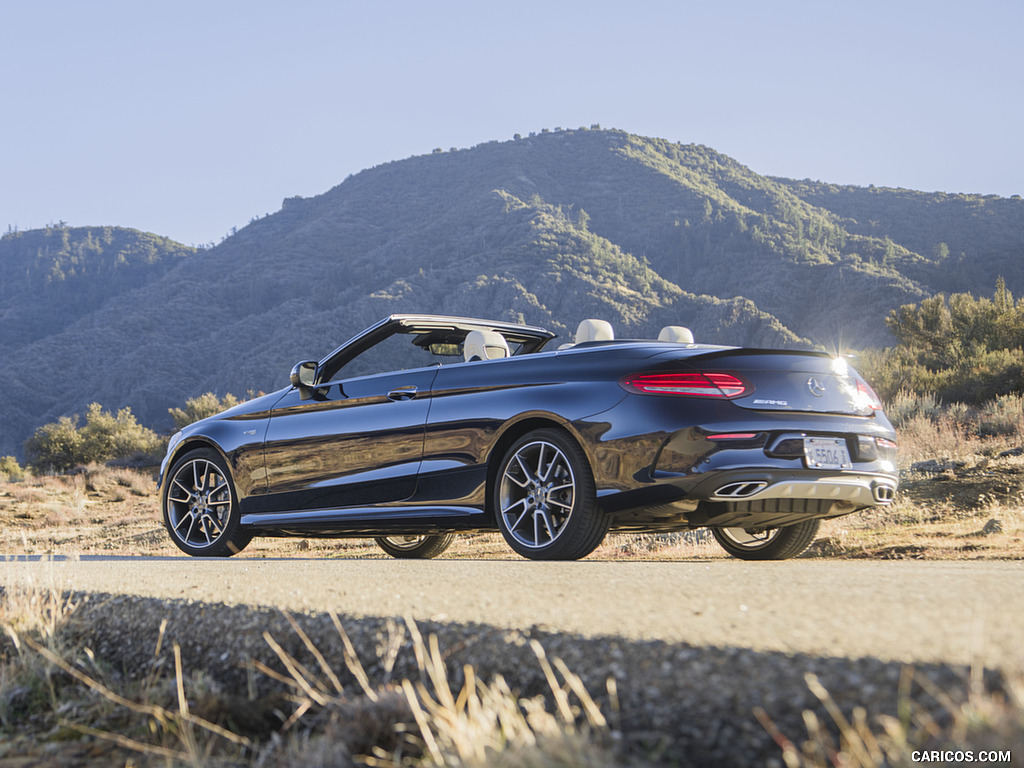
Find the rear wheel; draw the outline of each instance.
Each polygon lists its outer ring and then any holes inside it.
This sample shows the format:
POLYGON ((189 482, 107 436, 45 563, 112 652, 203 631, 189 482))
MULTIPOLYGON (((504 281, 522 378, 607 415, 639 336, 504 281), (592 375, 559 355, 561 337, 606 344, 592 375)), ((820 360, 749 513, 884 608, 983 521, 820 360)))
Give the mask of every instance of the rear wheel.
POLYGON ((499 529, 509 546, 520 555, 534 560, 575 560, 587 556, 604 540, 610 521, 598 508, 593 475, 582 449, 567 434, 555 429, 541 429, 526 434, 510 447, 500 463, 492 493, 492 506, 499 529))
POLYGON ((449 534, 440 535, 422 535, 392 536, 375 538, 375 543, 385 552, 393 557, 407 559, 428 559, 436 557, 443 553, 453 542, 456 536, 449 534))
POLYGON ((815 539, 820 525, 820 519, 811 519, 785 527, 764 529, 733 527, 720 527, 712 528, 712 532, 719 545, 732 556, 746 560, 779 560, 793 558, 804 552, 815 539))
POLYGON ((162 500, 164 522, 174 544, 189 555, 211 557, 228 556, 238 553, 250 542, 252 535, 241 528, 237 499, 232 481, 221 456, 211 449, 200 449, 186 454, 174 463, 169 473, 162 500))

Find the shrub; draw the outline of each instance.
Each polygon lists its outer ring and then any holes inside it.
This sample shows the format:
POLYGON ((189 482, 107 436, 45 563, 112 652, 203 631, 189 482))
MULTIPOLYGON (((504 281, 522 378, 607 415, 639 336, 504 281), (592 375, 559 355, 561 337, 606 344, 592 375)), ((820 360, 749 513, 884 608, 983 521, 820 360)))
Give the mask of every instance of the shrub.
POLYGON ((79 418, 77 414, 73 417, 63 416, 57 421, 39 427, 31 437, 24 444, 28 465, 44 470, 48 468, 57 471, 64 471, 82 463, 84 454, 83 439, 78 427, 79 418))
POLYGON ((923 417, 931 421, 935 421, 941 412, 941 406, 934 395, 928 393, 922 394, 917 394, 902 388, 888 403, 885 410, 886 414, 891 422, 895 427, 900 428, 907 424, 916 417, 923 417))
POLYGON ((1001 279, 992 298, 975 298, 969 294, 937 295, 914 305, 905 305, 891 312, 885 323, 900 342, 896 347, 864 353, 857 366, 884 399, 892 399, 900 389, 932 393, 945 402, 958 401, 977 406, 1002 395, 1024 393, 1024 301, 1015 302, 1001 279))
POLYGON ((152 461, 162 445, 161 439, 151 430, 139 424, 129 408, 121 409, 115 414, 104 411, 97 402, 88 406, 84 427, 79 427, 79 415, 61 417, 58 421, 40 427, 25 443, 25 452, 29 464, 38 470, 63 472, 79 465, 130 458, 136 461, 152 461))
POLYGON ((1024 395, 1010 395, 1001 396, 985 404, 982 409, 979 418, 978 432, 982 436, 1013 436, 1019 434, 1024 434, 1024 395))
POLYGON ((228 392, 222 399, 212 392, 208 392, 202 395, 187 400, 184 409, 172 408, 167 410, 175 422, 177 430, 202 419, 216 414, 239 403, 238 398, 228 392))
POLYGON ((25 475, 24 469, 18 463, 15 457, 11 456, 0 457, 0 481, 7 482, 15 482, 23 480, 25 475))

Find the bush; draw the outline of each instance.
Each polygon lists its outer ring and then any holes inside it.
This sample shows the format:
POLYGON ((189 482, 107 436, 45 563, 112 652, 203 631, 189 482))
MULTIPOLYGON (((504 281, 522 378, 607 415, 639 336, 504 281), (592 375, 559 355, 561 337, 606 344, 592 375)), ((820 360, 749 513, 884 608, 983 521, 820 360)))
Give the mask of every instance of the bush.
POLYGON ((23 480, 25 475, 24 469, 18 463, 15 457, 11 456, 0 457, 0 481, 7 482, 17 482, 23 480))
POLYGON ((74 467, 92 462, 103 463, 119 459, 131 459, 135 461, 153 461, 163 443, 155 432, 139 424, 129 408, 121 409, 115 414, 104 411, 98 403, 93 403, 88 407, 84 426, 79 427, 79 415, 61 417, 58 421, 40 427, 25 443, 25 452, 29 465, 39 470, 64 472, 74 467))
POLYGON ((1018 395, 1003 395, 985 404, 982 409, 979 418, 978 432, 982 436, 1014 436, 1018 434, 1024 434, 1024 396, 1018 395))
POLYGON ((185 409, 173 408, 167 410, 175 422, 177 430, 185 426, 218 413, 239 403, 238 398, 228 392, 223 398, 219 398, 212 391, 186 401, 185 409))
POLYGON ((942 411, 941 406, 933 395, 927 393, 919 395, 902 388, 887 404, 885 410, 886 414, 891 422, 897 429, 901 428, 917 417, 922 417, 934 422, 942 411))
POLYGON ((31 437, 24 444, 25 453, 29 465, 42 470, 64 471, 87 461, 84 457, 83 439, 78 427, 79 418, 77 414, 73 417, 63 416, 57 421, 39 427, 31 437))
POLYGON ((894 399, 900 389, 933 394, 944 402, 958 401, 978 406, 1003 395, 1024 393, 1024 301, 1015 301, 1000 279, 993 298, 975 298, 969 294, 940 295, 892 311, 885 322, 900 342, 895 348, 864 353, 857 366, 884 399, 894 399))

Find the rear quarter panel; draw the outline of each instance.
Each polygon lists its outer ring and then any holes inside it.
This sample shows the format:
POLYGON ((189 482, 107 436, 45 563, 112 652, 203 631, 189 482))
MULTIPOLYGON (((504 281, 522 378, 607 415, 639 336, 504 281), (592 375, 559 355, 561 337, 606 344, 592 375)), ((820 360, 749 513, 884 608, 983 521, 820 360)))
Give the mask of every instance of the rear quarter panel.
POLYGON ((516 424, 528 419, 544 418, 570 429, 572 423, 613 406, 625 396, 614 375, 609 374, 607 365, 595 360, 582 360, 580 365, 567 366, 561 353, 547 353, 534 356, 470 363, 442 368, 434 383, 425 439, 424 471, 486 464, 500 434, 516 424))

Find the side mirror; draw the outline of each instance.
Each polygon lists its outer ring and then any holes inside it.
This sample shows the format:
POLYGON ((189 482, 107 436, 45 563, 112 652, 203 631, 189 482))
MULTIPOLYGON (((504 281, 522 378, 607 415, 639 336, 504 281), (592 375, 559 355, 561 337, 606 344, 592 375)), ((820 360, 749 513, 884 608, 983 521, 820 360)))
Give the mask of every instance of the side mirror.
POLYGON ((291 371, 290 380, 292 385, 299 388, 311 388, 315 385, 316 381, 318 365, 317 361, 304 361, 296 364, 291 371))

